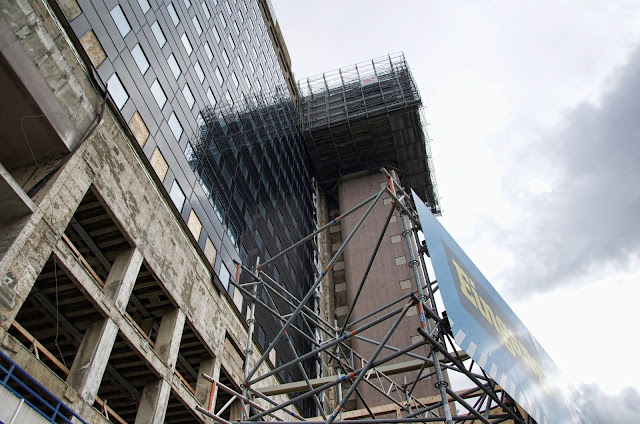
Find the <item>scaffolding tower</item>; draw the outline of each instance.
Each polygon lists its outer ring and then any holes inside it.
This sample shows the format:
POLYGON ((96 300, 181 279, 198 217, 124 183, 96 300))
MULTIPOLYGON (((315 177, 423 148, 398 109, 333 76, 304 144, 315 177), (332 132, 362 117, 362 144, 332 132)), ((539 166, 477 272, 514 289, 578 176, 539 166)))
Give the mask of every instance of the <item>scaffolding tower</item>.
POLYGON ((429 146, 429 139, 424 121, 421 97, 403 53, 396 53, 302 80, 298 84, 301 97, 299 109, 300 123, 304 138, 318 181, 324 192, 330 194, 342 176, 365 170, 376 174, 381 167, 401 170, 405 177, 403 182, 407 188, 416 191, 427 203, 435 215, 441 213, 429 146))
MULTIPOLYGON (((388 177, 388 184, 377 193, 262 263, 259 258, 251 269, 238 263, 234 284, 249 303, 248 334, 244 362, 244 379, 240 391, 204 375, 212 383, 209 407, 200 407, 199 411, 223 424, 236 424, 262 420, 278 421, 284 424, 300 424, 307 421, 343 424, 354 421, 367 424, 429 422, 457 423, 466 421, 487 423, 510 422, 522 424, 535 422, 486 373, 455 345, 446 314, 437 310, 438 282, 430 280, 427 264, 429 260, 419 240, 420 224, 410 198, 400 185, 394 172, 383 171, 388 177), (416 285, 414 291, 387 304, 380 305, 364 317, 347 321, 341 327, 324 319, 320 312, 309 307, 308 303, 347 246, 384 194, 391 197, 389 218, 380 230, 383 237, 394 210, 400 214, 416 285), (281 255, 294 253, 307 241, 336 225, 352 213, 359 221, 329 261, 321 267, 308 291, 300 298, 275 281, 264 269, 281 255), (282 324, 277 335, 259 355, 253 355, 254 347, 253 334, 257 307, 270 314, 282 324), (412 306, 418 307, 415 338, 407 346, 392 346, 387 342, 412 306), (363 385, 372 387, 389 399, 387 404, 374 406, 366 405, 364 409, 345 411, 344 407, 350 396, 356 396, 363 385), (310 379, 301 367, 303 361, 316 355, 326 356, 334 365, 337 374, 310 379), (268 359, 270 351, 284 339, 295 358, 261 375, 261 365, 268 359), (440 395, 418 398, 413 391, 417 383, 433 375, 440 395), (269 377, 290 369, 299 369, 304 377, 298 381, 266 386, 269 377), (463 390, 453 391, 443 376, 444 369, 451 376, 456 373, 465 376, 471 387, 463 390), (347 343, 352 337, 377 346, 367 358, 352 350, 347 343), (318 407, 318 416, 302 416, 296 405, 304 399, 312 399, 318 407), (297 334, 308 339, 314 348, 303 355, 291 341, 290 334, 297 334), (221 416, 234 400, 239 400, 243 406, 239 418, 230 421, 221 416), (361 334, 373 326, 383 326, 385 336, 380 340, 371 340, 361 334), (216 390, 225 392, 231 396, 228 402, 216 410, 212 400, 216 390), (336 386, 339 394, 336 404, 328 405, 324 392, 336 386), (250 277, 247 283, 241 283, 240 274, 250 277), (257 293, 262 290, 268 293, 266 300, 257 293), (403 377, 400 385, 397 377, 403 377)), ((376 247, 371 254, 371 262, 384 253, 376 247)), ((362 286, 367 284, 367 271, 362 279, 362 286)), ((349 307, 353 311, 357 297, 349 307)))

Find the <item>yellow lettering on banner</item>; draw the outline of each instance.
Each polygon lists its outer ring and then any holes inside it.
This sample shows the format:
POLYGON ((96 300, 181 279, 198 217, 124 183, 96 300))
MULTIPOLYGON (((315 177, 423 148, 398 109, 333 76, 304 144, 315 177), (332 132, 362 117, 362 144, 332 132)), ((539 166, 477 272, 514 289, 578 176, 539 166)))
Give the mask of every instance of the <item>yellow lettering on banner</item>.
POLYGON ((474 294, 475 292, 475 284, 470 280, 466 274, 460 267, 453 258, 452 261, 457 270, 459 280, 463 294, 467 297, 472 304, 477 308, 478 306, 474 298, 475 297, 470 291, 471 289, 474 294))
POLYGON ((538 377, 540 384, 547 394, 551 393, 550 389, 543 372, 541 366, 530 354, 521 342, 517 339, 513 333, 495 313, 482 297, 478 293, 473 281, 457 263, 455 260, 451 259, 456 269, 459 283, 462 292, 470 302, 498 332, 501 335, 503 343, 512 357, 520 357, 523 361, 533 372, 538 377))

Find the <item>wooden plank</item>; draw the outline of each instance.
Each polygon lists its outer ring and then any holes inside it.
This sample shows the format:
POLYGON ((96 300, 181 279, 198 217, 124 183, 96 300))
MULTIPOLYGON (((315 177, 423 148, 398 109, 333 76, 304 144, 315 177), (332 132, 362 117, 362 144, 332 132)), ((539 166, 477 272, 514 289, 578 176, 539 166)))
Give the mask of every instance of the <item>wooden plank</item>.
POLYGON ((107 411, 107 419, 112 422, 111 418, 114 418, 117 423, 124 424, 129 424, 114 411, 106 402, 102 400, 98 397, 96 395, 95 401, 102 409, 107 411))
POLYGON ((96 281, 102 287, 104 287, 104 283, 101 279, 86 260, 75 246, 67 236, 63 233, 61 237, 65 242, 71 250, 78 260, 84 267, 87 271, 96 281))
POLYGON ((195 396, 195 391, 190 385, 182 376, 176 368, 174 371, 174 374, 178 376, 183 385, 195 396))
POLYGON ((127 320, 147 341, 150 345, 151 347, 155 347, 154 343, 147 335, 132 317, 126 312, 123 313, 125 314, 123 314, 127 320))
POLYGON ((70 374, 69 373, 69 369, 56 358, 52 353, 48 351, 44 345, 43 345, 24 328, 16 321, 12 321, 12 326, 26 338, 29 342, 33 344, 35 349, 38 354, 34 355, 40 360, 42 361, 39 354, 42 354, 56 366, 66 375, 70 374))
MULTIPOLYGON (((298 381, 289 383, 265 387, 255 387, 256 390, 267 396, 297 392, 304 392, 308 390, 308 386, 306 381, 298 381)), ((417 359, 399 363, 381 366, 374 368, 379 372, 388 376, 419 370, 422 366, 424 361, 417 359)), ((333 381, 338 377, 334 375, 310 380, 312 388, 316 388, 333 381)), ((463 352, 457 352, 461 360, 465 360, 468 356, 463 352)), ((440 354, 439 361, 444 362, 444 357, 440 354)))

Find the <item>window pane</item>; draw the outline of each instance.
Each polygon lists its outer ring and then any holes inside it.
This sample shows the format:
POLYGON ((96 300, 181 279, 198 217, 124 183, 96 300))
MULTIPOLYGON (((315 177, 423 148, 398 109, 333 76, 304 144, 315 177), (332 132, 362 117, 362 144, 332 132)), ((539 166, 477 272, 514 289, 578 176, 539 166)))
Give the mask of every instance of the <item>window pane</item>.
POLYGON ((238 88, 239 84, 238 78, 237 77, 235 73, 236 72, 232 72, 231 77, 235 87, 238 88))
POLYGON ((211 49, 208 43, 209 42, 205 42, 204 47, 205 52, 210 62, 212 61, 214 57, 211 49))
POLYGON ((172 113, 168 120, 168 123, 171 130, 177 142, 178 141, 179 141, 183 131, 183 129, 177 117, 176 117, 175 113, 172 113))
POLYGON ((236 46, 236 45, 231 34, 229 34, 228 37, 229 42, 233 50, 235 50, 236 46))
POLYGON ((150 9, 150 6, 147 0, 138 0, 138 2, 144 14, 145 13, 150 9))
POLYGON ((241 46, 244 54, 247 55, 248 53, 247 47, 246 46, 244 42, 245 41, 241 41, 241 46))
POLYGON ((227 90, 225 94, 225 97, 230 106, 233 107, 234 102, 228 90, 227 90))
POLYGON ((228 1, 225 1, 225 5, 229 14, 231 15, 232 14, 232 10, 228 1))
POLYGON ((180 20, 174 7, 172 3, 169 3, 169 5, 167 7, 169 14, 174 24, 174 26, 177 26, 179 24, 180 20))
POLYGON ((221 87, 224 82, 224 79, 218 67, 216 67, 215 73, 217 78, 220 85, 221 87))
POLYGON ((202 28, 197 17, 194 16, 192 19, 192 22, 195 28, 198 35, 201 35, 203 31, 202 32, 202 28))
POLYGON ((185 200, 185 196, 178 183, 174 181, 169 194, 171 199, 178 210, 178 211, 182 211, 182 208, 185 200))
POLYGON ((210 103, 214 109, 217 103, 216 99, 211 89, 209 87, 206 94, 210 103))
POLYGON ((202 84, 203 80, 204 82, 205 76, 202 69, 200 63, 199 65, 199 61, 197 61, 194 66, 194 69, 197 75, 199 80, 202 84))
POLYGON ((230 62, 229 58, 225 49, 223 49, 222 54, 224 60, 227 66, 229 66, 230 62))
POLYGON ((185 7, 188 9, 188 7, 189 9, 191 5, 190 0, 184 0, 185 7))
POLYGON ((146 57, 139 44, 135 44, 137 45, 130 51, 141 73, 144 75, 149 68, 149 64, 146 57))
POLYGON ((227 24, 223 14, 220 11, 219 16, 219 18, 222 24, 223 28, 226 28, 227 26, 227 24))
POLYGON ((242 69, 243 71, 244 67, 243 63, 240 57, 239 56, 236 58, 237 60, 238 65, 241 71, 242 69))
POLYGON ((116 5, 110 12, 113 19, 120 33, 123 38, 130 32, 131 28, 120 6, 121 5, 116 5))
POLYGON ((215 25, 212 26, 212 31, 214 35, 214 39, 215 38, 217 43, 219 43, 221 39, 217 29, 215 25))
POLYGON ((240 30, 236 22, 234 21, 233 23, 235 31, 236 31, 237 35, 240 35, 240 30))
POLYGON ((181 37, 181 40, 188 55, 190 55, 191 54, 193 50, 189 39, 185 32, 183 33, 181 37))
POLYGON ((185 98, 190 109, 192 108, 195 102, 195 100, 191 91, 187 83, 183 88, 182 92, 185 98))
POLYGON ((157 21, 155 21, 151 26, 152 31, 160 47, 161 47, 166 43, 166 39, 157 21))
POLYGON ((150 88, 151 92, 155 99, 161 110, 166 102, 166 96, 163 89, 162 88, 157 79, 155 79, 150 88))
POLYGON ((209 20, 211 16, 209 8, 207 4, 203 1, 201 4, 202 8, 207 19, 208 20, 209 20))
POLYGON ((173 54, 172 54, 168 57, 167 61, 170 68, 173 74, 175 79, 177 80, 181 73, 181 70, 173 54))
POLYGON ((112 98, 118 109, 122 109, 129 97, 127 92, 123 86, 119 78, 115 72, 107 82, 108 91, 112 98))
POLYGON ((224 263, 221 263, 220 276, 219 274, 220 280, 224 288, 228 290, 229 287, 230 273, 224 263))

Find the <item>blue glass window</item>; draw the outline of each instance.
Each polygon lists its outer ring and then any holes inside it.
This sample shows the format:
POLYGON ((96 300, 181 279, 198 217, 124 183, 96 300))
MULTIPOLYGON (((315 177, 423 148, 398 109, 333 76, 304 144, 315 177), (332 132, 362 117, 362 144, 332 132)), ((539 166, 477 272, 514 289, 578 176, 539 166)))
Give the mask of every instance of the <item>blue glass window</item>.
POLYGON ((184 204, 185 200, 185 196, 177 181, 174 180, 169 195, 174 204, 178 210, 178 211, 182 211, 184 204))
POLYGON ((217 103, 216 99, 211 89, 212 88, 209 88, 206 94, 209 101, 212 107, 215 108, 215 107, 217 103))
POLYGON ((115 73, 108 79, 107 83, 108 91, 112 98, 118 109, 122 109, 129 97, 127 92, 116 73, 115 73))
POLYGON ((169 3, 167 7, 169 14, 174 24, 174 26, 177 26, 179 24, 180 20, 174 7, 172 3, 169 3))
POLYGON ((209 61, 210 62, 212 61, 214 57, 211 49, 207 41, 204 44, 204 49, 206 54, 209 61))
POLYGON ((193 50, 191 43, 186 33, 183 33, 181 37, 181 40, 186 51, 188 55, 192 55, 191 54, 193 50))
POLYGON ((180 138, 183 132, 183 129, 176 115, 172 112, 168 120, 168 123, 171 130, 177 142, 180 138))
POLYGON ((209 20, 211 16, 209 8, 207 4, 203 1, 201 4, 202 8, 207 19, 208 20, 209 20))
POLYGON ((124 14, 120 5, 116 5, 110 12, 111 15, 120 33, 123 38, 130 32, 131 28, 124 14))
POLYGON ((184 96, 186 101, 189 108, 190 109, 192 109, 195 102, 194 96, 193 95, 188 84, 185 84, 185 85, 182 91, 183 95, 184 96))
POLYGON ((150 6, 147 0, 138 0, 138 2, 140 6, 143 13, 146 13, 150 8, 150 6))
POLYGON ((159 107, 162 109, 167 99, 165 93, 157 79, 155 79, 150 88, 151 92, 159 107))
POLYGON ((196 61, 195 66, 194 64, 194 69, 200 82, 202 83, 204 81, 205 77, 205 76, 200 64, 199 65, 199 61, 196 61))
POLYGON ((162 30, 157 21, 155 21, 151 26, 152 31, 160 47, 164 46, 165 42, 166 44, 166 39, 162 30))
POLYGON ((170 54, 170 55, 167 59, 168 64, 170 68, 175 79, 177 80, 181 73, 181 70, 173 54, 170 54))
POLYGON ((145 55, 140 46, 140 44, 136 44, 131 51, 131 53, 140 71, 144 76, 149 67, 149 63, 145 55))
POLYGON ((198 35, 202 35, 203 31, 199 21, 197 17, 195 15, 192 19, 192 22, 195 28, 198 35))

